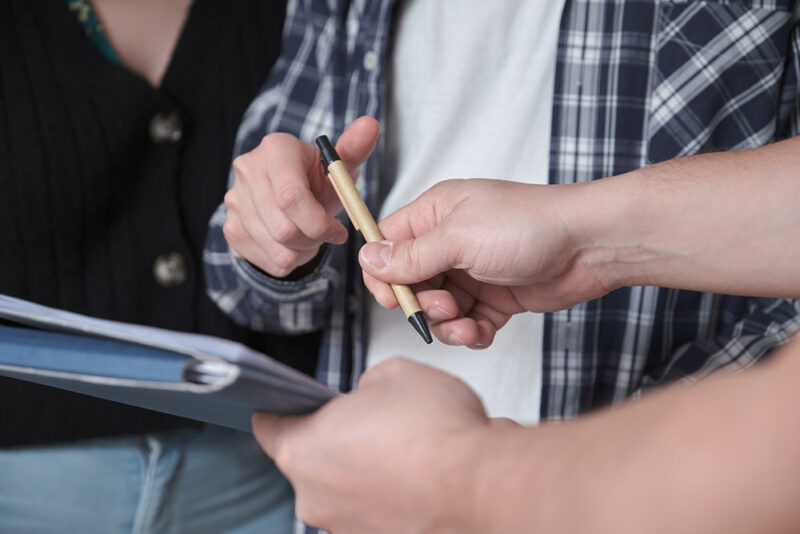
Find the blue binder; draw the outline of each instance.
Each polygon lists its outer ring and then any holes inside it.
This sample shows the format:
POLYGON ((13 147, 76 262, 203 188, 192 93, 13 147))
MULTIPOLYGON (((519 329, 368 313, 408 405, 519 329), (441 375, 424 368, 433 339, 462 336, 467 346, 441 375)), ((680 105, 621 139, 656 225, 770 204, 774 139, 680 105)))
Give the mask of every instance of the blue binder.
POLYGON ((334 391, 293 369, 238 343, 215 337, 178 332, 93 318, 43 306, 0 294, 0 370, 0 375, 42 384, 250 432, 250 419, 254 410, 261 410, 287 414, 308 413, 337 395, 334 391))

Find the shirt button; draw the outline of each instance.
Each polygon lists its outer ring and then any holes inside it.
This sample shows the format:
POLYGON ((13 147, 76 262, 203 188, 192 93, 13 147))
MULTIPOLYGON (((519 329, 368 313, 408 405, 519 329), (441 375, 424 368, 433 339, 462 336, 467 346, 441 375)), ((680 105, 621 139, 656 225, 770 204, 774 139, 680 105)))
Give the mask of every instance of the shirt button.
POLYGON ((178 113, 172 112, 162 112, 157 114, 152 117, 149 123, 149 134, 153 142, 157 144, 170 144, 179 142, 183 135, 183 122, 181 117, 178 113))
POLYGON ((373 71, 377 67, 378 63, 378 54, 373 51, 369 51, 364 54, 363 59, 363 66, 366 71, 373 71))
POLYGON ((168 288, 179 286, 185 282, 188 276, 186 263, 184 257, 180 254, 176 252, 170 252, 158 256, 154 262, 153 267, 153 275, 157 283, 163 287, 168 288))

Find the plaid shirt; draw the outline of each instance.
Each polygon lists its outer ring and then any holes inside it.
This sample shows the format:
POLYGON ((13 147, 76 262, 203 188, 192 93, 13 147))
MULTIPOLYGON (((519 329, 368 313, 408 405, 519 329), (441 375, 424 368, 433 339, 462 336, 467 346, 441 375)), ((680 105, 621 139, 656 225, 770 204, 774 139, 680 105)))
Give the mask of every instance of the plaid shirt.
MULTIPOLYGON (((567 0, 561 24, 555 84, 549 182, 559 184, 586 181, 623 173, 651 163, 701 152, 754 147, 798 133, 800 106, 800 31, 794 22, 795 0, 567 0)), ((563 418, 625 398, 641 388, 724 366, 745 367, 785 340, 800 321, 800 304, 786 299, 758 299, 649 287, 619 289, 604 297, 561 312, 545 315, 542 419, 563 418)), ((240 129, 235 150, 237 155, 252 150, 265 134, 283 130, 310 142, 322 132, 335 139, 353 119, 363 114, 383 118, 384 69, 394 0, 296 0, 289 2, 282 55, 262 91, 249 108, 240 129)), ((364 366, 366 292, 361 282, 356 256, 361 243, 357 235, 345 245, 326 248, 318 269, 300 281, 288 282, 269 278, 244 261, 232 258, 221 230, 226 210, 222 204, 212 218, 205 256, 209 293, 234 319, 257 330, 300 332, 325 329, 317 377, 336 389, 352 389, 364 366)), ((381 146, 363 168, 359 189, 375 213, 381 146)))
MULTIPOLYGON (((795 0, 567 0, 561 23, 555 84, 549 182, 559 184, 586 181, 622 173, 656 162, 700 152, 754 147, 798 133, 800 106, 800 34, 794 18, 795 0)), ((745 368, 784 340, 800 322, 800 304, 786 299, 758 299, 649 287, 620 288, 602 298, 545 317, 541 419, 561 419, 622 399, 646 387, 721 367, 745 368)), ((270 132, 289 132, 309 142, 322 132, 335 139, 353 119, 363 114, 383 118, 384 75, 394 0, 296 0, 289 2, 282 55, 262 91, 247 111, 236 142, 236 155, 250 151, 270 132)), ((268 278, 245 261, 233 259, 221 231, 226 209, 222 204, 212 218, 205 256, 209 293, 234 320, 258 330, 289 332, 325 331, 318 368, 318 379, 342 391, 352 388, 364 368, 366 295, 356 257, 361 241, 357 235, 345 245, 326 248, 318 268, 302 280, 290 282, 268 278)), ((376 213, 380 145, 363 169, 358 188, 376 213)))
MULTIPOLYGON (((587 181, 630 171, 652 163, 701 152, 753 148, 798 133, 800 49, 795 0, 567 0, 561 23, 555 84, 549 182, 559 184, 587 181)), ((736 369, 748 366, 782 342, 800 323, 800 305, 792 300, 749 298, 649 287, 620 288, 602 298, 545 317, 541 419, 560 419, 620 400, 653 385, 699 375, 721 367, 736 369)), ((384 78, 394 0, 296 0, 289 3, 282 56, 263 89, 246 114, 238 135, 236 155, 252 150, 266 133, 284 131, 310 141, 323 132, 335 139, 352 120, 363 114, 384 117, 384 78)), ((221 205, 211 222, 205 258, 209 293, 235 320, 258 330, 297 332, 325 329, 317 377, 340 391, 352 388, 364 368, 367 298, 356 259, 361 240, 355 235, 344 246, 328 247, 318 268, 303 280, 291 282, 272 279, 231 256, 221 230, 226 208, 221 205)), ((362 169, 361 192, 375 214, 381 146, 362 169)))

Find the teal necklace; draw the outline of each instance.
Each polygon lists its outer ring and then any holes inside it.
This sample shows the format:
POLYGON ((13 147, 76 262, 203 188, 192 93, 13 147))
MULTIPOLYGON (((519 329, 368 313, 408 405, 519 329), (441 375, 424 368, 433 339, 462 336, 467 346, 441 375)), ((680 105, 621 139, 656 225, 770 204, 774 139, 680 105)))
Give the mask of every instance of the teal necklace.
POLYGON ((68 7, 77 17, 87 36, 99 51, 107 58, 114 63, 119 64, 120 60, 115 51, 114 51, 102 25, 97 16, 90 0, 67 0, 68 7))

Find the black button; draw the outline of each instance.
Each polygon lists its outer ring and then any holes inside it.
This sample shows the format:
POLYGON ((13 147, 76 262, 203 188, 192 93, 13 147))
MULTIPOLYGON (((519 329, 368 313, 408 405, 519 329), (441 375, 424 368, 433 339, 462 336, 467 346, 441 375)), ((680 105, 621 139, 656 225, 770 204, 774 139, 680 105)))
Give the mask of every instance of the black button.
POLYGON ((157 283, 163 287, 167 288, 179 286, 186 282, 188 274, 185 258, 179 253, 175 252, 170 252, 161 255, 156 258, 153 265, 153 274, 157 283))
POLYGON ((179 142, 183 135, 183 121, 180 115, 174 112, 158 113, 151 118, 149 125, 149 134, 153 142, 157 144, 170 144, 179 142))

